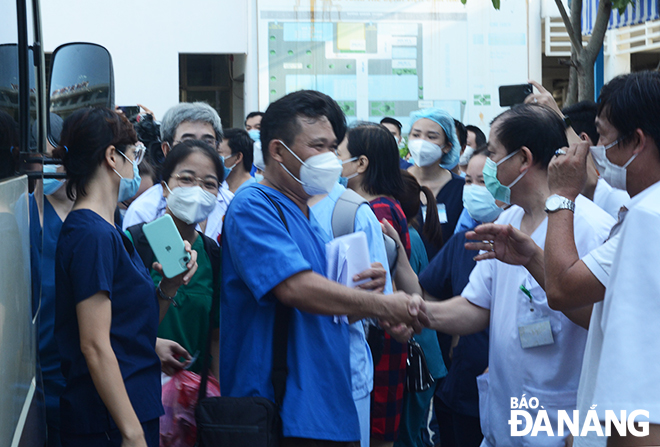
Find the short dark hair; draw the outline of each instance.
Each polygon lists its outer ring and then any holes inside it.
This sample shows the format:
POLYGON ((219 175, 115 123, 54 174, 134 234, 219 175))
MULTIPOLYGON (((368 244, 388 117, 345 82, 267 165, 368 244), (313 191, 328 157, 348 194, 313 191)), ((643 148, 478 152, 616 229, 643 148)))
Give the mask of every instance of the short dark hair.
POLYGON ((604 114, 607 119, 617 130, 620 138, 629 138, 638 128, 651 137, 660 151, 660 74, 656 71, 643 71, 617 76, 602 87, 598 101, 598 115, 604 114))
POLYGON ((86 195, 86 187, 105 158, 106 149, 112 145, 119 151, 124 153, 127 146, 135 145, 138 140, 134 127, 125 116, 107 108, 93 108, 89 107, 78 110, 65 119, 60 138, 59 145, 53 152, 54 158, 60 158, 66 171, 67 179, 67 195, 70 200, 86 195))
POLYGON ((487 140, 486 136, 485 135, 482 130, 478 127, 473 125, 466 125, 466 132, 473 132, 475 135, 475 140, 477 147, 478 148, 486 144, 487 140))
POLYGON ((459 142, 461 148, 465 148, 467 144, 467 131, 466 127, 463 123, 458 120, 454 119, 455 128, 459 142))
POLYGON ((248 122, 246 121, 249 119, 257 116, 262 117, 263 120, 264 113, 259 111, 253 111, 248 114, 245 119, 244 124, 248 122))
POLYGON ((268 152, 269 142, 275 139, 281 140, 290 147, 301 130, 300 118, 306 118, 317 119, 321 117, 326 117, 332 126, 337 142, 341 142, 346 132, 346 122, 344 114, 338 104, 329 96, 317 91, 309 90, 301 90, 287 95, 270 104, 263 117, 261 124, 260 137, 264 161, 267 165, 270 156, 268 152))
POLYGON ((497 124, 495 137, 503 144, 508 153, 512 153, 524 146, 528 148, 532 154, 534 163, 539 163, 543 168, 547 167, 554 154, 555 150, 562 147, 568 146, 563 120, 552 110, 543 106, 531 104, 519 104, 499 115, 491 122, 491 126, 497 124))
POLYGON ((16 174, 16 164, 17 158, 15 154, 20 143, 18 123, 6 112, 0 110, 0 179, 10 177, 16 174))
POLYGON ((488 156, 489 153, 487 144, 484 144, 475 149, 470 159, 475 156, 479 155, 483 155, 488 156))
POLYGON ((167 183, 177 166, 193 153, 198 152, 208 157, 213 163, 219 183, 224 182, 224 166, 215 149, 205 142, 200 140, 185 140, 175 145, 164 160, 161 171, 162 173, 162 181, 167 183))
POLYGON ((570 119, 572 128, 578 135, 583 132, 588 135, 594 145, 597 144, 599 137, 595 124, 598 108, 597 104, 593 101, 585 100, 564 108, 561 112, 570 119))
POLYGON ((348 150, 352 157, 367 156, 369 164, 362 181, 362 187, 370 194, 396 197, 403 188, 403 181, 401 175, 398 147, 389 130, 382 125, 371 123, 362 123, 348 130, 348 150))
POLYGON ((250 172, 253 162, 254 147, 253 147, 254 143, 248 132, 243 129, 235 128, 224 130, 224 141, 226 139, 231 150, 232 155, 239 153, 239 152, 243 154, 243 159, 242 164, 246 171, 250 172))
POLYGON ((380 122, 381 126, 383 124, 390 124, 396 126, 398 129, 400 134, 401 134, 402 128, 402 123, 399 121, 393 118, 389 117, 384 117, 380 122))

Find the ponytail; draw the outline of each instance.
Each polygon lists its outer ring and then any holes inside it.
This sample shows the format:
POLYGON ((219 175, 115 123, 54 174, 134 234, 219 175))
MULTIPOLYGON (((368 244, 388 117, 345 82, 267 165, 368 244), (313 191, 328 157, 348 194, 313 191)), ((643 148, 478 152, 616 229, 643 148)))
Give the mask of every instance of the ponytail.
POLYGON ((422 234, 426 240, 430 242, 435 248, 440 249, 444 243, 441 225, 440 223, 436 199, 433 195, 432 191, 426 186, 421 186, 421 192, 426 196, 426 216, 422 230, 422 234))
POLYGON ((409 224, 419 231, 430 244, 437 249, 441 248, 443 244, 443 239, 441 226, 438 213, 436 201, 431 190, 426 187, 421 187, 415 177, 407 171, 401 171, 403 182, 403 189, 398 192, 395 197, 400 203, 409 224), (420 192, 425 194, 427 205, 426 218, 423 226, 416 220, 421 205, 420 200, 420 192))

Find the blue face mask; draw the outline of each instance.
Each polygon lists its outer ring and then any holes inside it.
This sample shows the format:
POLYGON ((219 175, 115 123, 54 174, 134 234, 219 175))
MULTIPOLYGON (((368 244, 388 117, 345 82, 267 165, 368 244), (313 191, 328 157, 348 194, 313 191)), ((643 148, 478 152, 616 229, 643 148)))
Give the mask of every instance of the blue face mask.
POLYGON ((235 155, 232 155, 229 157, 220 156, 221 159, 223 163, 224 169, 224 180, 226 180, 229 175, 232 171, 236 164, 233 164, 235 165, 231 167, 227 167, 225 162, 226 160, 227 159, 232 157, 235 155))
POLYGON ((136 195, 139 189, 141 181, 138 165, 127 157, 120 151, 118 151, 125 159, 133 165, 133 179, 127 179, 123 177, 114 169, 113 170, 120 178, 120 184, 119 189, 118 198, 117 202, 122 202, 126 200, 130 199, 136 195))
POLYGON ((527 171, 520 174, 512 183, 507 186, 501 184, 497 177, 497 167, 520 151, 520 150, 515 151, 496 163, 491 159, 487 157, 483 170, 483 174, 485 185, 488 190, 494 198, 508 204, 512 203, 510 201, 511 188, 525 175, 527 171))
MULTIPOLYGON (((355 172, 355 173, 348 176, 349 177, 340 176, 339 181, 338 179, 339 184, 345 187, 346 188, 348 188, 348 181, 358 175, 358 172, 355 172)), ((340 161, 343 166, 344 164, 358 160, 358 157, 353 157, 351 158, 346 160, 340 161)))
MULTIPOLYGON (((51 195, 61 188, 64 182, 58 179, 50 178, 44 178, 43 181, 43 191, 44 195, 51 195)), ((58 168, 61 165, 43 165, 43 173, 56 173, 58 168)))
POLYGON ((472 218, 479 222, 485 223, 494 221, 500 215, 503 210, 502 208, 498 207, 492 195, 485 186, 471 184, 473 185, 465 185, 463 191, 463 204, 472 218))
POLYGON ((254 142, 260 141, 260 130, 254 129, 251 130, 247 132, 251 138, 254 142))

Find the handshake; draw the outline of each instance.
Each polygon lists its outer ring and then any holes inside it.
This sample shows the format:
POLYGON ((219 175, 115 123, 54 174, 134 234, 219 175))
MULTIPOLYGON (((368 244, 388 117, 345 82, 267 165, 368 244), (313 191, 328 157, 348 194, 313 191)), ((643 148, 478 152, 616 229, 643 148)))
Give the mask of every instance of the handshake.
MULTIPOLYGON (((374 308, 369 315, 378 319, 380 326, 399 342, 406 342, 415 333, 420 333, 422 329, 430 324, 426 311, 426 303, 418 293, 409 294, 400 291, 389 295, 379 295, 374 308)), ((383 292, 386 280, 386 271, 380 263, 373 263, 370 269, 364 271, 354 277, 353 281, 369 280, 357 286, 358 289, 379 293, 383 292)))
POLYGON ((379 318, 379 324, 396 340, 403 343, 407 341, 412 337, 414 333, 420 333, 424 327, 430 326, 430 322, 426 312, 426 302, 417 294, 409 295, 403 292, 397 292, 391 295, 383 295, 385 309, 387 313, 385 316, 379 318))

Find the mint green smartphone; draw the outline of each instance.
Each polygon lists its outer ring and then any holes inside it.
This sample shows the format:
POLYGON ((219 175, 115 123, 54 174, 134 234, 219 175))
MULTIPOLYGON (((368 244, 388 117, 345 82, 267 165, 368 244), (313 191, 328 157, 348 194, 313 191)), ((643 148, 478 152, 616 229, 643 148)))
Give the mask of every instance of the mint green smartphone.
POLYGON ((185 249, 184 242, 179 233, 170 215, 167 214, 143 226, 143 231, 155 255, 157 260, 162 265, 164 277, 171 278, 187 271, 187 264, 190 260, 190 255, 185 249))

